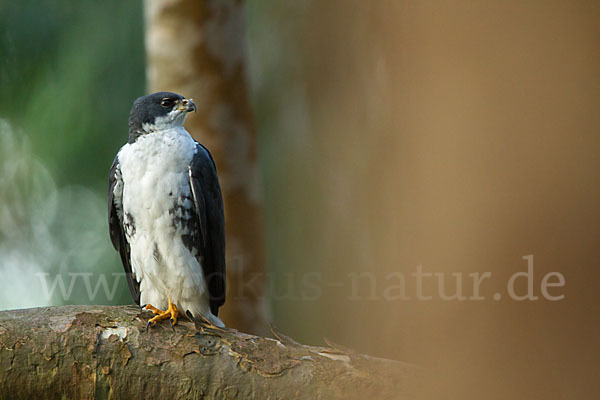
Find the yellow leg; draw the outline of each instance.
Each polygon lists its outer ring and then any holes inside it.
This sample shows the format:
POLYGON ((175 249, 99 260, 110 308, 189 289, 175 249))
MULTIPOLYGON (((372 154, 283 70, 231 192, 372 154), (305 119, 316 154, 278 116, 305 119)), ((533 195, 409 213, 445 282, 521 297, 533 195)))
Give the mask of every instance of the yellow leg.
POLYGON ((155 314, 161 314, 165 312, 165 311, 158 309, 155 307, 149 304, 148 304, 143 307, 143 308, 152 312, 155 314))
POLYGON ((168 309, 165 311, 160 310, 151 305, 146 305, 145 308, 153 312, 156 316, 149 320, 147 326, 147 330, 150 326, 154 326, 158 321, 166 319, 170 319, 171 324, 172 328, 177 323, 177 319, 179 314, 179 310, 176 307, 171 301, 170 295, 168 298, 168 309))

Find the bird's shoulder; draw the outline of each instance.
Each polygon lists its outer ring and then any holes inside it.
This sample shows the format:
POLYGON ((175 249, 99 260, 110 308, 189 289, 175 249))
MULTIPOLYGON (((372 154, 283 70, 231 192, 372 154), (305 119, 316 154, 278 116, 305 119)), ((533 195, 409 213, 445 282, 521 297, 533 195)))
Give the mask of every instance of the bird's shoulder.
POLYGON ((216 165, 211 153, 206 147, 194 139, 193 138, 195 148, 194 151, 195 151, 191 161, 191 166, 193 170, 196 169, 206 168, 207 167, 211 169, 216 170, 216 165))

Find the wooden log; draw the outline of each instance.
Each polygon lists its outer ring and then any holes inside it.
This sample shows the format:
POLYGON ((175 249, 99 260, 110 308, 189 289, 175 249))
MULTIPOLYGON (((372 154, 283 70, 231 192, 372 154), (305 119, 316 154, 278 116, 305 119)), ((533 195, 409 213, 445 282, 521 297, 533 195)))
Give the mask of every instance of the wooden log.
POLYGON ((420 369, 405 363, 366 356, 337 348, 305 346, 275 332, 276 339, 248 335, 231 329, 221 330, 198 327, 184 318, 172 329, 168 322, 160 323, 146 331, 146 322, 152 315, 133 306, 65 306, 4 311, 0 312, 0 399, 55 399, 59 398, 82 399, 141 399, 148 398, 181 399, 387 399, 414 398, 416 384, 422 374, 420 369))

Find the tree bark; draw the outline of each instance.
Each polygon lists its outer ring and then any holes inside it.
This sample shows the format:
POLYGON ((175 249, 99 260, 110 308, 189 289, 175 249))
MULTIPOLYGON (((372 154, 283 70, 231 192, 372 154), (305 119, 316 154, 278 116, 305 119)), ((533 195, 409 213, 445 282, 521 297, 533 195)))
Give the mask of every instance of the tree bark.
POLYGON ((421 370, 405 363, 366 356, 334 348, 303 346, 280 334, 274 333, 278 339, 264 338, 240 333, 234 330, 218 330, 197 327, 183 318, 174 329, 165 321, 146 331, 146 321, 152 314, 132 306, 64 306, 0 312, 0 398, 49 399, 63 398, 92 399, 135 399, 154 398, 177 399, 391 399, 414 398, 416 384, 422 375, 421 370))
POLYGON ((174 0, 145 0, 147 69, 149 91, 172 91, 194 99, 197 106, 197 113, 188 117, 186 126, 193 136, 210 150, 216 162, 225 204, 227 252, 227 302, 219 315, 227 325, 244 331, 263 335, 268 332, 269 310, 265 298, 266 282, 263 231, 262 198, 259 190, 254 125, 247 92, 245 56, 245 14, 243 2, 234 0, 208 0, 196 1, 174 0))

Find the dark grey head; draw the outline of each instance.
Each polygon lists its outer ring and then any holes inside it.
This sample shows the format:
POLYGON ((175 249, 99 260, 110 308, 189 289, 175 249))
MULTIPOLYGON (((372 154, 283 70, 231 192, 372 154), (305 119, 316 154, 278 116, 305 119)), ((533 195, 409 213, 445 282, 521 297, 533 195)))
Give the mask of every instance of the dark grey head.
POLYGON ((129 142, 132 143, 140 136, 148 133, 183 125, 188 112, 196 111, 196 107, 192 99, 187 99, 178 94, 169 92, 159 92, 137 98, 134 102, 129 117, 129 142))

